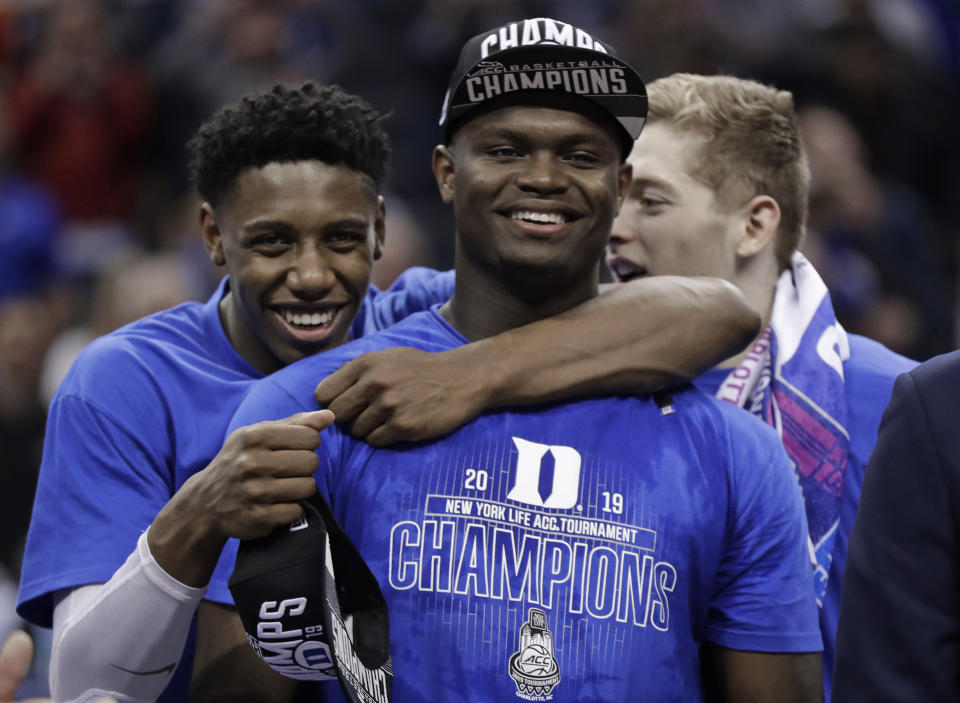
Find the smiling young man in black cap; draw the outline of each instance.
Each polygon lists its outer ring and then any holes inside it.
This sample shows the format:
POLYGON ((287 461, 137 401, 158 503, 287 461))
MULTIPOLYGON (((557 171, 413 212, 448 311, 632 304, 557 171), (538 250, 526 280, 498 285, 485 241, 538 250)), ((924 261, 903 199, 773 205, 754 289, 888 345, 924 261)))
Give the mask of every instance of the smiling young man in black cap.
MULTIPOLYGON (((774 432, 729 406, 686 386, 671 396, 598 398, 519 411, 489 412, 445 438, 384 451, 356 441, 335 425, 324 432, 315 479, 375 578, 388 606, 394 701, 576 700, 580 701, 677 700, 817 701, 822 694, 817 623, 804 515, 789 462, 774 432)), ((632 172, 625 160, 646 116, 643 82, 608 46, 566 23, 542 18, 513 23, 481 34, 466 44, 443 106, 446 143, 434 151, 433 166, 442 198, 454 208, 457 232, 455 293, 448 302, 361 341, 292 365, 253 386, 231 422, 235 428, 316 408, 308 383, 364 352, 406 344, 431 353, 452 349, 570 309, 598 295, 596 269, 632 172)), ((263 577, 254 593, 234 590, 249 640, 264 658, 291 670, 329 667, 325 649, 309 643, 314 625, 295 620, 320 600, 363 601, 363 588, 330 557, 321 531, 318 565, 304 574, 302 553, 282 562, 284 536, 255 558, 276 560, 266 569, 250 569, 247 547, 232 585, 243 586, 251 575, 263 577), (291 656, 277 657, 278 641, 291 656), (330 587, 330 571, 341 580, 330 587)), ((370 633, 354 620, 352 637, 366 649, 366 657, 350 651, 349 628, 335 624, 324 640, 341 650, 331 657, 351 700, 385 700, 389 694, 385 654, 370 657, 370 633)), ((244 631, 237 622, 217 632, 202 624, 221 652, 233 652, 244 631)), ((232 569, 232 542, 210 585, 221 594, 232 569)), ((290 540, 317 522, 290 527, 290 540)), ((341 700, 342 691, 330 688, 324 700, 341 700)))

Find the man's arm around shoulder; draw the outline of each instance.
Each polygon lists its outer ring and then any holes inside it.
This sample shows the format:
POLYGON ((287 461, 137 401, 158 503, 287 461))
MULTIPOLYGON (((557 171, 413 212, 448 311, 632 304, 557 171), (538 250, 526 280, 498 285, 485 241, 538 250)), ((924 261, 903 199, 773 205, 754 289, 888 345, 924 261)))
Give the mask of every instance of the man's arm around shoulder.
POLYGON ((605 287, 602 294, 564 313, 438 354, 402 347, 365 354, 350 361, 318 384, 314 395, 319 403, 335 412, 339 422, 349 422, 351 434, 376 446, 431 438, 451 432, 487 409, 583 398, 591 395, 648 393, 692 378, 744 348, 759 332, 760 317, 735 286, 718 278, 659 276, 605 287))

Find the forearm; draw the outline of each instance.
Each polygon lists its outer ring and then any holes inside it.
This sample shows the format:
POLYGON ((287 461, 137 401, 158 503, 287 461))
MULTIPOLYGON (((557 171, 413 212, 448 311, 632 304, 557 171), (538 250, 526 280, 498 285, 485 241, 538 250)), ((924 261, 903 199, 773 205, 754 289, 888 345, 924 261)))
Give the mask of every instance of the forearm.
POLYGON ((204 600, 198 611, 196 650, 191 681, 190 703, 232 703, 239 700, 248 703, 289 703, 293 698, 298 685, 306 685, 276 673, 258 657, 248 642, 240 619, 234 609, 204 600))
POLYGON ((688 278, 663 276, 615 285, 601 295, 565 313, 437 354, 401 347, 372 352, 353 359, 318 384, 314 394, 317 402, 333 411, 340 422, 349 423, 351 434, 379 447, 440 436, 465 424, 487 409, 573 399, 595 395, 648 393, 696 376, 745 347, 759 332, 760 318, 736 287, 717 278, 688 278))
POLYGON ((203 497, 193 490, 193 477, 176 493, 155 518, 148 532, 150 550, 158 565, 168 574, 180 582, 193 587, 207 586, 227 537, 216 530, 208 517, 210 506, 203 505, 203 497))
POLYGON ((82 587, 72 591, 57 604, 54 613, 54 635, 50 669, 51 690, 56 700, 71 700, 92 694, 108 694, 122 701, 153 701, 163 692, 179 663, 195 611, 206 589, 188 587, 170 577, 153 561, 144 534, 133 553, 107 583, 82 587))
POLYGON ((489 407, 516 405, 609 393, 635 394, 654 391, 693 378, 744 348, 759 332, 760 318, 736 287, 720 279, 663 276, 615 285, 601 295, 561 315, 521 327, 457 350, 473 358, 483 377, 483 392, 489 407))

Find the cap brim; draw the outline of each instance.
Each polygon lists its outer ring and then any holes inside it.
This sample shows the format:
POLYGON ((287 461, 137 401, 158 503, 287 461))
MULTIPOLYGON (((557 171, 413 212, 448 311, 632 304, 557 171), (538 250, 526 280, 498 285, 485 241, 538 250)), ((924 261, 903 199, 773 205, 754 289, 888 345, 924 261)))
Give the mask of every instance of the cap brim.
POLYGON ((304 503, 304 518, 293 525, 281 527, 262 539, 241 541, 229 586, 248 638, 258 655, 279 674, 300 680, 319 681, 338 679, 347 698, 353 703, 387 703, 392 697, 393 667, 389 649, 389 624, 386 602, 376 580, 351 541, 336 522, 325 500, 319 493, 304 503))

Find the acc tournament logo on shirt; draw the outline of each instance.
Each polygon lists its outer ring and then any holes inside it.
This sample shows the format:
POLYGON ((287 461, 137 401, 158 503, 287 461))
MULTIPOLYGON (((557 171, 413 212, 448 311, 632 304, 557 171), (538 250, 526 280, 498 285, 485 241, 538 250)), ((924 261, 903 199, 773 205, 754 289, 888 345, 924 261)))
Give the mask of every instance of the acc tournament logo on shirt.
POLYGON ((552 691, 561 679, 558 664, 553 654, 553 635, 547 627, 545 611, 535 608, 530 608, 527 621, 521 628, 518 651, 513 654, 509 661, 509 674, 516 684, 518 696, 527 700, 550 700, 552 691))

